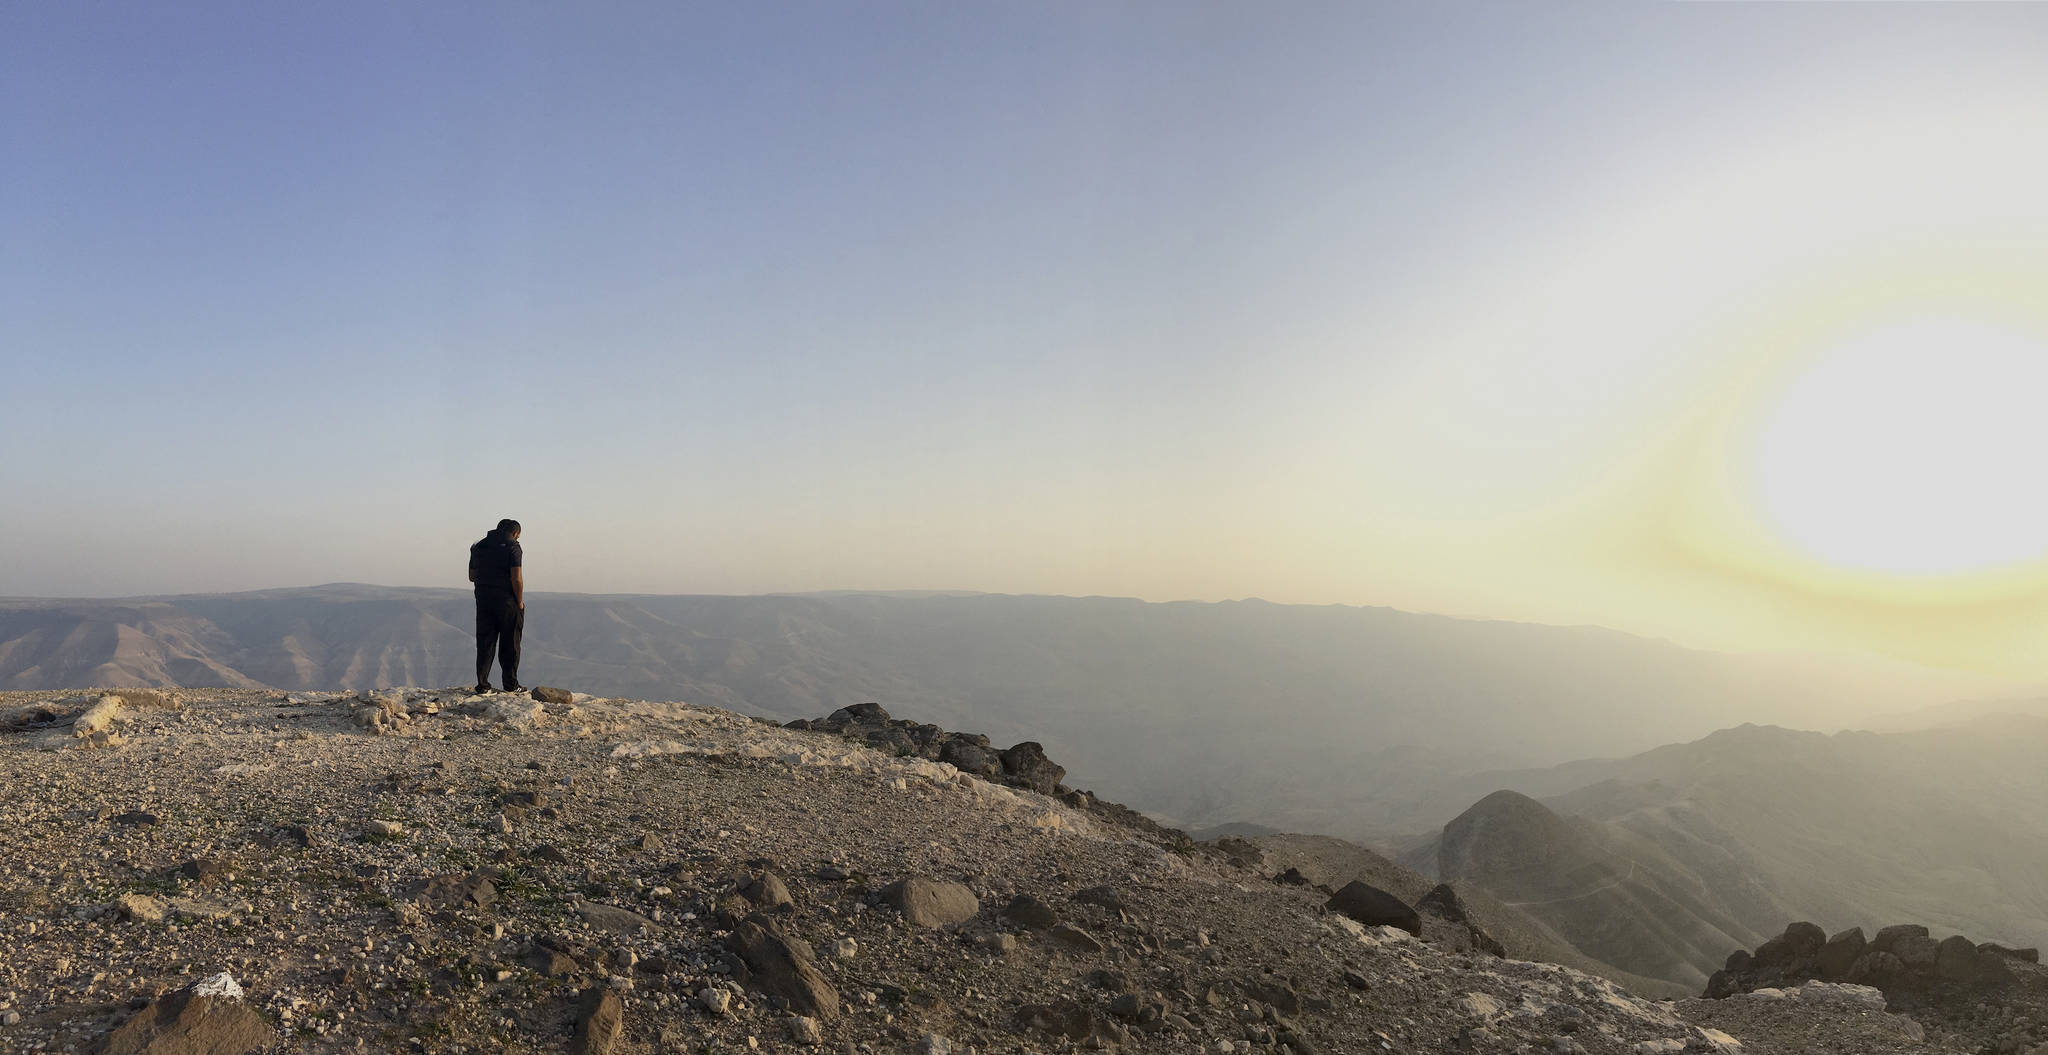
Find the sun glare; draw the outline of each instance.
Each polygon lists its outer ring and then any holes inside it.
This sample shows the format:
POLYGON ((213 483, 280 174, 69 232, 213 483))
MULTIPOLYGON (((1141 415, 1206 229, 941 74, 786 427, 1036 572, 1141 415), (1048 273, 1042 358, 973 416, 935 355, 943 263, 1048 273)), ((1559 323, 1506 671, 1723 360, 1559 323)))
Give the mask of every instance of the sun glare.
POLYGON ((2048 347, 2030 336, 1963 318, 1923 318, 1868 332, 1828 349, 1786 386, 1756 438, 1754 477, 1760 510, 1784 543, 1829 566, 1900 576, 1957 575, 2034 562, 2048 551, 2048 347))

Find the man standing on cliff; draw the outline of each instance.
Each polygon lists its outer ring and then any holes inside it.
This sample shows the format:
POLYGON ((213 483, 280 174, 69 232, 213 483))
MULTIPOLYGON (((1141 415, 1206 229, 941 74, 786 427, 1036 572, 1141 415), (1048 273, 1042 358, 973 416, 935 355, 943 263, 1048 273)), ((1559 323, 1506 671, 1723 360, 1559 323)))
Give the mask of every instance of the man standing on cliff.
POLYGON ((517 677, 524 613, 523 590, 523 553, 518 541, 522 528, 516 520, 504 519, 484 538, 470 547, 469 579, 475 586, 477 641, 477 694, 490 692, 489 678, 494 648, 501 671, 505 692, 523 691, 517 677))

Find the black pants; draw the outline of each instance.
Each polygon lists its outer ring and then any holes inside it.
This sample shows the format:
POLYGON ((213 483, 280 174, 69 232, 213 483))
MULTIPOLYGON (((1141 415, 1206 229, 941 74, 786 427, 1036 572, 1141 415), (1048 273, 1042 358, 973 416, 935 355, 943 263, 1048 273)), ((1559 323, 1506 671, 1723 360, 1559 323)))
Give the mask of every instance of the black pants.
POLYGON ((494 650, 506 685, 516 685, 524 612, 515 599, 509 595, 479 593, 476 597, 477 684, 488 684, 494 650))

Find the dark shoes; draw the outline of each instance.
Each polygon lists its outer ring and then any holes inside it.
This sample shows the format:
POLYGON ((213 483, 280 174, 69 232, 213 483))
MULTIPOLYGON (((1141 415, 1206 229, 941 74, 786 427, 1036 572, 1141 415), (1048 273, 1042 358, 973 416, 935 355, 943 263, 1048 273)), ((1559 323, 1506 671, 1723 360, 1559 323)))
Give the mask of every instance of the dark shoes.
POLYGON ((505 683, 503 691, 510 693, 522 692, 526 691, 524 687, 515 682, 509 681, 505 683))
POLYGON ((473 688, 473 692, 478 695, 488 694, 494 691, 488 683, 480 682, 473 688))

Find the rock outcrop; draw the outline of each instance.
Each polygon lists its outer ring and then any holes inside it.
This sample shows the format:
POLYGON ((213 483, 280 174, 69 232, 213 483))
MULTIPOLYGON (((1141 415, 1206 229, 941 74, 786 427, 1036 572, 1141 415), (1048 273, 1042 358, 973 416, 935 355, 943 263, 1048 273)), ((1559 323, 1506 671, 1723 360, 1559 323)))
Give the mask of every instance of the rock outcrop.
POLYGON ((1419 937, 1423 934, 1421 918, 1415 909, 1388 892, 1360 881, 1353 881, 1337 891, 1326 904, 1328 908, 1368 926, 1394 926, 1419 937))
POLYGON ((277 1042, 276 1029, 243 1001, 243 990, 230 975, 219 974, 188 985, 147 1004, 105 1037, 95 1049, 95 1055, 240 1055, 261 1050, 277 1042))
POLYGON ((1868 985, 1888 994, 1923 992, 1945 985, 1987 989, 2014 981, 2010 960, 2038 961, 2037 949, 2011 950, 1995 945, 1978 946, 1960 934, 1935 942, 1924 925, 1904 924, 1882 927, 1874 940, 1866 940, 1860 926, 1829 936, 1811 922, 1796 922, 1752 952, 1738 949, 1709 980, 1704 996, 1718 998, 1765 988, 1786 988, 1812 980, 1868 985))
POLYGON ((1000 750, 993 748, 988 737, 980 734, 949 732, 935 725, 893 718, 879 703, 870 702, 840 708, 823 719, 790 721, 784 728, 831 732, 864 742, 877 749, 899 756, 917 756, 955 766, 960 771, 995 782, 1048 794, 1062 793, 1066 770, 1047 758, 1040 743, 1028 741, 1000 750))

